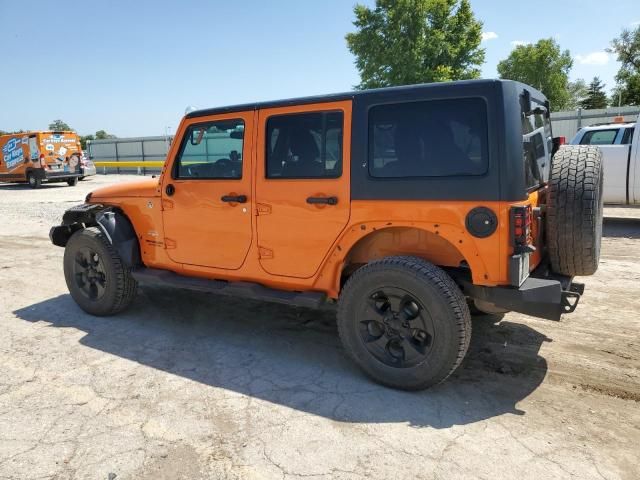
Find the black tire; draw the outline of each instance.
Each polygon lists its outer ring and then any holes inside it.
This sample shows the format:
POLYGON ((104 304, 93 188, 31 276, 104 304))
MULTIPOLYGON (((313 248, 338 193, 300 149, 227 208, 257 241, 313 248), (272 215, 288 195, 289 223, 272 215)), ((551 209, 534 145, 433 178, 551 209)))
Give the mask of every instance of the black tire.
POLYGON ((471 322, 469 310, 464 296, 453 280, 441 269, 417 257, 389 257, 367 264, 352 274, 341 292, 338 309, 338 329, 343 346, 351 357, 367 375, 377 382, 389 387, 410 390, 424 389, 444 381, 460 364, 468 348, 471 336, 471 322), (402 311, 397 315, 393 312, 395 303, 402 311), (368 320, 370 316, 384 318, 380 321, 368 320), (404 296, 398 301, 399 294, 404 296))
POLYGON ((78 230, 71 237, 66 246, 64 254, 64 272, 67 285, 72 297, 83 310, 91 315, 102 316, 113 315, 127 308, 132 302, 136 294, 137 283, 130 274, 130 270, 124 265, 115 249, 101 231, 94 227, 78 230))
POLYGON ((599 148, 592 146, 567 146, 560 148, 553 159, 549 183, 549 194, 547 204, 547 222, 546 239, 552 271, 569 276, 594 274, 598 267, 601 247, 603 212, 603 179, 602 154, 599 148))
POLYGON ((82 175, 80 178, 79 176, 79 181, 81 181, 85 179, 84 175, 83 177, 82 175))
POLYGON ((69 186, 77 186, 78 182, 78 177, 73 177, 75 178, 68 179, 67 182, 69 186))
POLYGON ((34 189, 40 188, 42 184, 42 180, 34 175, 34 174, 30 172, 30 173, 27 174, 27 181, 29 186, 34 189))

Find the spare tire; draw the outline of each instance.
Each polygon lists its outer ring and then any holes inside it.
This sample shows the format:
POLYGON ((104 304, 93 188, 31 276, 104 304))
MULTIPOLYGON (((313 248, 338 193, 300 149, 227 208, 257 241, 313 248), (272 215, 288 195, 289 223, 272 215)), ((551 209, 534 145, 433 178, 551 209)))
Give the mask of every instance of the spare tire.
POLYGON ((602 153, 596 146, 562 146, 553 158, 548 189, 546 242, 552 270, 558 273, 569 276, 594 274, 598 268, 601 244, 603 215, 603 178, 602 153))

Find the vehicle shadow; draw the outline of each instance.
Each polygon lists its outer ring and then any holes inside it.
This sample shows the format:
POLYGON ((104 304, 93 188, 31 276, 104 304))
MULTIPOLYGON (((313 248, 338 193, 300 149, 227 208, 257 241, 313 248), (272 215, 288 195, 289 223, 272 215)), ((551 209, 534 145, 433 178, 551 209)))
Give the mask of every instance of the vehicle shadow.
POLYGON ((549 339, 531 327, 490 316, 476 317, 469 353, 460 368, 443 384, 422 392, 405 392, 382 387, 367 379, 347 357, 339 342, 334 313, 330 311, 316 311, 178 290, 146 287, 139 295, 131 309, 115 317, 101 318, 89 316, 80 310, 69 295, 63 295, 14 311, 19 318, 33 322, 47 322, 54 327, 78 329, 87 333, 80 341, 82 345, 105 352, 213 387, 223 388, 342 422, 390 423, 397 422, 440 428, 472 423, 503 414, 526 414, 515 406, 539 386, 547 371, 547 363, 539 354, 540 345, 549 339))
MULTIPOLYGON (((0 190, 35 190, 26 183, 0 183, 0 190)), ((43 189, 54 188, 52 189, 61 188, 68 188, 67 182, 54 182, 50 183, 46 182, 41 184, 41 186, 37 189, 43 189)))
POLYGON ((632 218, 605 218, 603 224, 603 236, 607 237, 619 238, 640 239, 640 219, 632 218))

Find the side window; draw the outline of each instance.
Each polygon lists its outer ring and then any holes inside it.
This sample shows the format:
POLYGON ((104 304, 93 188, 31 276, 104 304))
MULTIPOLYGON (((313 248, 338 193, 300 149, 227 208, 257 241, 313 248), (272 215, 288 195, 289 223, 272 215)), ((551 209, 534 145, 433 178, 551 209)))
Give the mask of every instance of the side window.
POLYGON ((592 130, 585 133, 580 142, 580 144, 599 145, 609 145, 613 144, 618 133, 618 129, 613 129, 609 130, 592 130))
POLYGON ((625 131, 622 141, 622 144, 631 144, 632 142, 634 131, 634 127, 630 127, 632 128, 626 128, 625 131))
POLYGON ((522 118, 523 152, 525 180, 527 188, 534 188, 547 181, 550 168, 550 164, 549 160, 553 149, 553 142, 550 119, 546 112, 546 107, 534 99, 532 99, 533 112, 529 112, 521 111, 522 118))
POLYGON ((267 121, 266 142, 266 177, 272 179, 283 178, 336 178, 342 175, 343 141, 343 113, 336 111, 271 116, 267 121))
POLYGON ((181 150, 176 162, 174 173, 174 178, 191 179, 240 179, 242 175, 242 162, 244 130, 244 120, 235 119, 203 123, 190 126, 186 132, 181 150))
POLYGON ((487 115, 485 102, 479 98, 466 98, 468 99, 440 100, 374 106, 369 113, 369 172, 371 176, 384 178, 399 177, 431 177, 473 175, 481 175, 487 172, 488 164, 487 115))

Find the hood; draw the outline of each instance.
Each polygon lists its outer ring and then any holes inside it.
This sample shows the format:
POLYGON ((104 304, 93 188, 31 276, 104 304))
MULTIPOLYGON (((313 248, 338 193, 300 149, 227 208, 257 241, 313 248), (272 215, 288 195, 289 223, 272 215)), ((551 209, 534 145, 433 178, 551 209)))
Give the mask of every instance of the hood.
POLYGON ((93 201, 103 199, 121 197, 152 197, 160 195, 159 186, 159 178, 146 178, 144 179, 125 182, 104 187, 97 189, 91 192, 91 200, 93 201))

